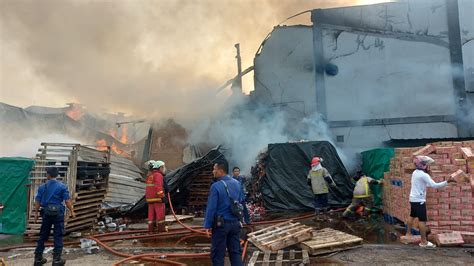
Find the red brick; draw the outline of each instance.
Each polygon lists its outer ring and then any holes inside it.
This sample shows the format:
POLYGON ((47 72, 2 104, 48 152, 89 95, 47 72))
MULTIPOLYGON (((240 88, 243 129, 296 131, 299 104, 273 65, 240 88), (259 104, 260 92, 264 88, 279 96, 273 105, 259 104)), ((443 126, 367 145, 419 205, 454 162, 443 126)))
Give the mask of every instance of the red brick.
POLYGON ((470 244, 474 244, 474 232, 461 232, 461 234, 465 243, 470 244))
POLYGON ((464 207, 460 204, 449 204, 449 209, 456 210, 462 210, 463 208, 464 207))
POLYGON ((444 191, 442 192, 440 191, 435 194, 438 198, 449 198, 450 196, 450 192, 444 192, 444 191))
POLYGON ((437 221, 427 221, 426 224, 427 226, 431 226, 436 227, 439 225, 437 221))
POLYGON ((470 195, 469 197, 462 197, 461 199, 461 203, 466 204, 468 204, 473 203, 473 199, 470 195))
POLYGON ((464 218, 462 217, 464 216, 459 216, 461 215, 457 216, 450 216, 450 220, 455 221, 461 221, 462 222, 464 218))
POLYGON ((443 158, 445 159, 436 159, 435 162, 437 165, 448 165, 452 163, 451 159, 447 158, 443 158))
POLYGON ((470 185, 462 185, 461 187, 461 191, 472 191, 472 189, 470 185))
POLYGON ((459 182, 463 182, 467 180, 468 177, 466 173, 461 169, 458 170, 450 175, 450 178, 455 180, 459 182))
POLYGON ((434 205, 438 204, 438 199, 436 198, 427 198, 427 199, 426 203, 430 205, 434 205))
POLYGON ((473 192, 461 192, 460 195, 460 197, 473 197, 473 195, 474 197, 473 192))
POLYGON ((469 231, 470 227, 471 226, 451 226, 450 228, 454 231, 469 231))
POLYGON ((461 215, 466 216, 474 216, 474 210, 472 209, 464 209, 462 210, 461 211, 461 215))
POLYGON ((460 225, 460 221, 439 221, 439 225, 442 226, 460 225))
POLYGON ((423 155, 425 156, 435 152, 437 148, 432 145, 426 145, 426 146, 418 150, 411 154, 414 156, 418 156, 423 155))
MULTIPOLYGON (((431 217, 431 216, 435 216, 439 215, 439 211, 437 210, 427 210, 427 215, 431 217)), ((443 211, 445 211, 444 209, 443 211)))
POLYGON ((450 209, 450 205, 448 204, 438 204, 436 205, 438 210, 442 210, 443 209, 447 210, 450 209))
POLYGON ((464 244, 464 241, 462 237, 461 233, 457 232, 451 232, 453 233, 449 233, 437 234, 435 237, 436 241, 439 246, 455 246, 459 245, 464 244))
POLYGON ((471 148, 467 147, 461 147, 460 150, 462 154, 464 159, 469 159, 474 158, 474 153, 473 153, 471 148))
POLYGON ((452 160, 453 159, 463 159, 463 157, 462 153, 458 152, 454 153, 451 155, 452 160))
POLYGON ((441 205, 442 204, 450 203, 449 199, 451 199, 446 197, 442 197, 438 199, 438 201, 441 205))
POLYGON ((473 220, 467 221, 469 220, 462 220, 461 223, 461 225, 470 226, 474 226, 474 222, 473 220))
POLYGON ((445 165, 441 165, 441 170, 447 172, 455 172, 457 171, 459 167, 457 165, 451 164, 447 164, 445 165))
POLYGON ((449 192, 449 197, 452 197, 457 198, 461 197, 461 192, 449 192))
POLYGON ((436 153, 439 154, 450 154, 455 153, 459 150, 458 149, 457 147, 438 147, 440 146, 436 147, 436 153))
POLYGON ((459 166, 465 166, 467 162, 465 159, 454 159, 453 162, 454 165, 459 166))

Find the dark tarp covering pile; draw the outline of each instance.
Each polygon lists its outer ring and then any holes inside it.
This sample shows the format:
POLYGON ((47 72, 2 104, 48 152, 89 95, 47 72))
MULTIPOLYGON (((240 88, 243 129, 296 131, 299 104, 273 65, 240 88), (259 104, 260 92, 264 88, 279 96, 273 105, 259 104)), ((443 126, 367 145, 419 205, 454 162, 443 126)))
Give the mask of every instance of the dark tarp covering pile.
POLYGON ((328 141, 311 141, 313 142, 290 143, 272 144, 268 145, 268 154, 265 169, 266 175, 263 179, 261 190, 264 200, 265 208, 272 211, 285 210, 307 210, 314 209, 313 200, 313 194, 310 187, 307 183, 307 175, 311 167, 310 163, 313 156, 318 156, 323 158, 322 166, 326 168, 332 176, 338 188, 329 188, 329 204, 334 207, 345 206, 351 203, 353 189, 353 185, 347 172, 334 147, 328 141))
MULTIPOLYGON (((216 147, 208 152, 206 155, 169 173, 165 176, 169 189, 174 209, 176 210, 181 208, 186 205, 189 192, 189 188, 192 181, 192 177, 197 175, 201 171, 206 168, 213 168, 211 167, 217 159, 225 159, 224 155, 219 151, 219 147, 216 147)), ((143 196, 127 213, 127 215, 137 217, 144 217, 148 211, 146 202, 143 196)))
MULTIPOLYGON (((384 172, 388 172, 390 169, 390 159, 394 156, 395 152, 393 148, 380 148, 378 149, 374 149, 362 152, 362 170, 366 175, 378 180, 383 179, 384 175, 384 172)), ((374 204, 377 208, 382 206, 382 186, 378 185, 370 185, 371 190, 374 196, 374 204)))
POLYGON ((0 233, 9 234, 23 234, 25 230, 26 222, 27 196, 27 185, 29 181, 28 178, 31 170, 34 165, 34 161, 26 158, 4 157, 6 158, 0 158, 0 202, 4 207, 3 211, 0 214, 0 233))

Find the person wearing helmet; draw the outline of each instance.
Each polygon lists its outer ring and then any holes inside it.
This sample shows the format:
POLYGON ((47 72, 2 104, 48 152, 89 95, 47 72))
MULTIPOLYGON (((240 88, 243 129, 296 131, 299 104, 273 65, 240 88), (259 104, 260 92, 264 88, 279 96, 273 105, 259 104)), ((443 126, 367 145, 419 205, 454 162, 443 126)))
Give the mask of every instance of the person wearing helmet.
POLYGON ((416 169, 412 174, 411 181, 411 187, 409 199, 410 203, 410 216, 407 222, 407 230, 405 238, 410 239, 412 236, 412 226, 415 218, 418 218, 419 222, 419 227, 421 239, 420 247, 436 247, 433 243, 429 242, 426 235, 427 231, 426 223, 427 219, 426 204, 426 187, 439 188, 445 187, 450 183, 455 183, 456 181, 450 178, 446 181, 436 183, 427 172, 430 164, 434 163, 433 159, 427 156, 417 156, 414 158, 414 162, 416 169))
POLYGON ((307 176, 307 182, 309 186, 311 186, 314 196, 314 202, 315 210, 316 214, 329 210, 328 197, 329 190, 328 189, 328 185, 329 183, 332 187, 336 187, 336 185, 330 174, 326 168, 322 167, 321 162, 323 162, 323 159, 319 157, 313 157, 311 163, 311 168, 307 176))
POLYGON ((154 161, 152 160, 147 162, 149 171, 146 181, 145 197, 148 204, 148 229, 151 233, 154 229, 154 224, 156 223, 158 231, 162 232, 166 231, 165 222, 165 206, 164 199, 168 191, 168 187, 166 181, 164 177, 166 170, 165 163, 162 161, 154 161))
POLYGON ((353 193, 353 197, 352 202, 346 209, 343 214, 343 217, 348 218, 354 215, 356 210, 361 206, 364 206, 364 215, 368 214, 369 212, 373 211, 373 196, 369 184, 381 184, 382 182, 381 180, 379 181, 365 175, 362 171, 358 171, 354 178, 356 182, 353 193))

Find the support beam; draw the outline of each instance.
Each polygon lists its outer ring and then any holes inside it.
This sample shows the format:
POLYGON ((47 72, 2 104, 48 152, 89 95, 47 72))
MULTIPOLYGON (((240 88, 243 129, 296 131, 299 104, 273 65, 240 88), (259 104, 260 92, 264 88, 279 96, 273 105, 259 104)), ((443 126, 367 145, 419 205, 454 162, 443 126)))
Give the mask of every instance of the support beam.
MULTIPOLYGON (((465 84, 462 51, 462 45, 460 28, 459 17, 458 0, 446 0, 446 4, 448 29, 449 45, 454 92, 455 97, 456 115, 459 119, 467 116, 466 104, 466 89, 465 84)), ((460 137, 469 137, 469 124, 458 119, 457 125, 458 135, 460 137)))
POLYGON ((415 117, 393 118, 371 119, 357 120, 335 121, 329 121, 328 124, 330 128, 346 127, 369 126, 396 125, 401 124, 407 124, 430 123, 437 123, 441 122, 448 123, 452 123, 456 121, 455 116, 447 116, 441 115, 439 116, 421 116, 415 117))
POLYGON ((311 14, 311 19, 313 23, 313 51, 315 75, 316 107, 316 111, 320 114, 323 120, 327 120, 327 105, 326 101, 325 78, 325 64, 326 64, 324 56, 323 43, 322 30, 321 23, 318 19, 319 14, 323 11, 320 9, 315 9, 311 14))

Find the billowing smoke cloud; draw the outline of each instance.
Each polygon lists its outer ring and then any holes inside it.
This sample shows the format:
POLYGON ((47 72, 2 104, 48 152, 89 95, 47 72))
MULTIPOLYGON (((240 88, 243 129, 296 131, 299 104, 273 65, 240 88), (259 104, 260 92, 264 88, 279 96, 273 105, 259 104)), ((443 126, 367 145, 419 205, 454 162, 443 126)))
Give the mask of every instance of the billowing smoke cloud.
POLYGON ((353 4, 358 1, 293 0, 289 1, 266 0, 262 1, 241 0, 159 1, 150 0, 134 1, 121 1, 51 0, 39 1, 27 0, 15 1, 5 0, 0 3, 0 14, 2 50, 2 59, 0 63, 1 89, 0 101, 20 106, 37 105, 52 106, 71 101, 83 103, 90 109, 105 109, 149 116, 192 119, 196 116, 207 114, 217 108, 214 100, 214 89, 233 76, 236 72, 234 43, 241 42, 244 68, 252 64, 253 56, 260 43, 273 26, 285 18, 303 10, 333 6, 353 4))

